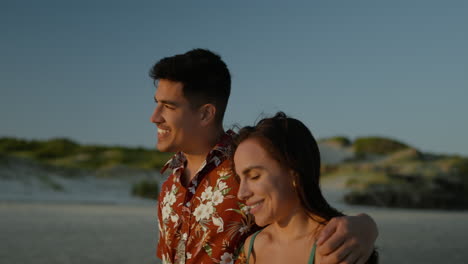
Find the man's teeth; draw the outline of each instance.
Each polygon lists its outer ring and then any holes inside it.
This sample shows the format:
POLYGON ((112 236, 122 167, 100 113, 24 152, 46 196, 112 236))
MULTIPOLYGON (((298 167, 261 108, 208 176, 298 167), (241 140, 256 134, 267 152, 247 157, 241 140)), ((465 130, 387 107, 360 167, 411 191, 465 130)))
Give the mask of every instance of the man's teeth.
POLYGON ((158 127, 158 133, 161 134, 165 134, 169 132, 169 130, 159 129, 158 127))

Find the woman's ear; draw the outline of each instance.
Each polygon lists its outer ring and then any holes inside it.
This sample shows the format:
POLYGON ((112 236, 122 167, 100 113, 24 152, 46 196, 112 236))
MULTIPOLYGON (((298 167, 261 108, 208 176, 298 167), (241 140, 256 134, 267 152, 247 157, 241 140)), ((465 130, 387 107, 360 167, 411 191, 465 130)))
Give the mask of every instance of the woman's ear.
POLYGON ((291 178, 291 183, 293 188, 296 189, 298 182, 297 184, 298 177, 299 179, 298 174, 295 170, 291 169, 289 170, 289 174, 291 178))
POLYGON ((206 105, 202 105, 199 109, 200 119, 202 126, 206 126, 214 122, 216 113, 216 107, 212 104, 204 104, 206 105))

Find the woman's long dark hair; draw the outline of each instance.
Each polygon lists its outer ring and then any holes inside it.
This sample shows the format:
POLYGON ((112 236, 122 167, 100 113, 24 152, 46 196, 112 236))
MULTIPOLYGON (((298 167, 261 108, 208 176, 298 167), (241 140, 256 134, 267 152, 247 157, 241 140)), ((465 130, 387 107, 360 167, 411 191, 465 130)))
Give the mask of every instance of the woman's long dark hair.
MULTIPOLYGON (((329 205, 323 196, 319 185, 320 171, 320 152, 316 141, 309 129, 299 120, 289 117, 284 112, 278 112, 273 117, 260 120, 255 126, 248 126, 240 129, 238 135, 234 141, 234 153, 239 144, 247 139, 252 138, 260 140, 264 149, 268 152, 270 156, 276 160, 283 166, 294 171, 292 182, 295 182, 294 187, 299 198, 301 204, 310 217, 321 224, 327 224, 332 218, 345 215, 329 205)), ((367 263, 377 263, 377 255, 375 250, 367 263)))

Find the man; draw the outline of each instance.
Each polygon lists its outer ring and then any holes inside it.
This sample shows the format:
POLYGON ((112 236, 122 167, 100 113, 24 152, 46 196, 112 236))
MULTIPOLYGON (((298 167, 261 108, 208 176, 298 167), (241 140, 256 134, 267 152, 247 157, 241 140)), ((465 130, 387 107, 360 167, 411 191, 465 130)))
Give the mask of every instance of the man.
MULTIPOLYGON (((230 131, 224 132, 222 123, 230 92, 231 79, 228 68, 219 56, 207 50, 197 49, 185 53, 162 59, 151 68, 150 75, 158 83, 154 99, 157 104, 151 117, 151 122, 156 123, 158 134, 157 149, 164 152, 177 152, 174 156, 164 167, 162 171, 171 170, 171 174, 163 184, 159 195, 158 214, 160 236, 156 255, 165 263, 232 263, 237 249, 246 237, 255 230, 251 216, 242 202, 236 198, 239 185, 231 168, 231 155, 230 142, 234 133, 230 131)), ((323 255, 323 263, 364 263, 372 251, 374 242, 377 236, 377 228, 374 222, 369 216, 363 214, 358 216, 334 218, 324 229, 318 241, 318 253, 323 255)))

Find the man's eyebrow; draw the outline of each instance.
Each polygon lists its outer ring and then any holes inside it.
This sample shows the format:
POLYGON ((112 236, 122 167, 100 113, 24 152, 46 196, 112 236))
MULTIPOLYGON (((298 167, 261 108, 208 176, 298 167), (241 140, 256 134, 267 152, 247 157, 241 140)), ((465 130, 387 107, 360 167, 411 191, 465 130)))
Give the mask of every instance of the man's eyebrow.
POLYGON ((157 100, 155 96, 154 99, 154 101, 157 103, 167 104, 169 105, 178 106, 178 103, 173 101, 167 100, 157 100))

